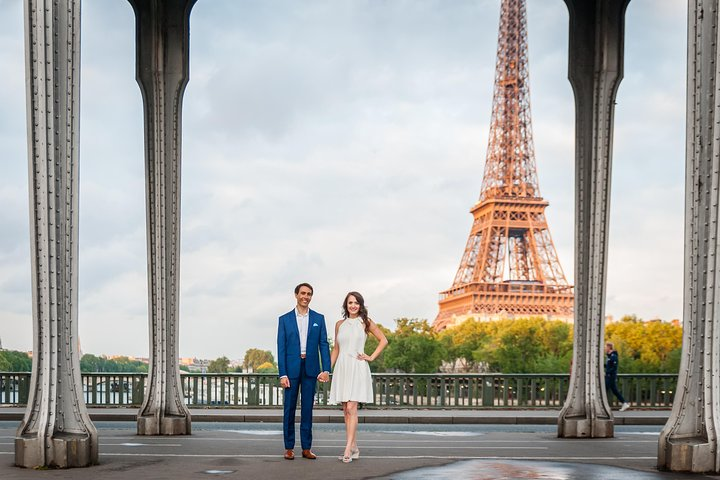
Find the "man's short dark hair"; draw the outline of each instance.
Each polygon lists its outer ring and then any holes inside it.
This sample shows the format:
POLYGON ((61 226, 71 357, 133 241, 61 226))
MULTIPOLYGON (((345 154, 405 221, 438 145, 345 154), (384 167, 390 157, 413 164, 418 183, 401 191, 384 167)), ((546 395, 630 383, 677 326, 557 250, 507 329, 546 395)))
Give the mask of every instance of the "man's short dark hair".
POLYGON ((299 292, 300 288, 304 286, 305 287, 309 288, 311 290, 311 294, 314 293, 314 290, 312 286, 308 283, 304 283, 306 282, 302 283, 301 283, 295 287, 294 293, 297 295, 299 292))

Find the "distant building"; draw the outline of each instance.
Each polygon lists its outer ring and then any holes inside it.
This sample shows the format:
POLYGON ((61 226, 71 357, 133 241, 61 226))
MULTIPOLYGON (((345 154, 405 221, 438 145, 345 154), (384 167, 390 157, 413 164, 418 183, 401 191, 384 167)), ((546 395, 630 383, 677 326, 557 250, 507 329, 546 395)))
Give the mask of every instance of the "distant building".
POLYGON ((123 355, 103 355, 101 356, 109 360, 111 360, 126 359, 130 361, 135 361, 140 362, 145 364, 149 364, 149 358, 147 357, 138 357, 123 355))
POLYGON ((195 364, 197 361, 197 359, 192 357, 183 357, 179 358, 179 364, 183 366, 187 366, 188 367, 195 364))

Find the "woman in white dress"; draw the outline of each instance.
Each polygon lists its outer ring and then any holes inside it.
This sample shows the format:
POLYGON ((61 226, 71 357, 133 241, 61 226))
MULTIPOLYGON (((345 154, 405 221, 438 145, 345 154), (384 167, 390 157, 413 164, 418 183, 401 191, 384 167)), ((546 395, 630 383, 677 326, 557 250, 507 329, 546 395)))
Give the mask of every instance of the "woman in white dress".
POLYGON ((343 305, 343 319, 336 322, 334 347, 331 353, 331 365, 334 367, 329 402, 337 405, 342 402, 346 429, 346 444, 344 454, 340 458, 345 464, 359 458, 356 436, 358 421, 358 402, 373 403, 373 388, 370 370, 368 363, 376 359, 388 343, 384 334, 369 317, 362 295, 357 292, 351 292, 346 295, 343 305), (368 332, 376 337, 379 343, 372 355, 367 355, 364 350, 368 332))

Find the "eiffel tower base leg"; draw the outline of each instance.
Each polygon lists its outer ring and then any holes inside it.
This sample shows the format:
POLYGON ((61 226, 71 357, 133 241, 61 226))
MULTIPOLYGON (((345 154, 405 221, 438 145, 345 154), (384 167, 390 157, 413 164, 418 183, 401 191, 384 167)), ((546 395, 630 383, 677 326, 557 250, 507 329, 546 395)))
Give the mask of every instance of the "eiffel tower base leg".
POLYGON ((154 416, 146 416, 137 418, 137 435, 191 435, 191 422, 190 417, 180 416, 164 416, 160 417, 154 416))
POLYGON ((15 465, 19 467, 32 468, 43 466, 58 468, 64 468, 85 467, 97 463, 96 449, 91 435, 79 434, 57 433, 49 440, 49 448, 46 449, 46 440, 41 437, 27 437, 15 439, 15 465), (43 450, 47 450, 44 455, 43 450))
POLYGON ((570 418, 566 417, 559 425, 558 436, 564 438, 612 438, 614 435, 614 424, 612 419, 570 418))

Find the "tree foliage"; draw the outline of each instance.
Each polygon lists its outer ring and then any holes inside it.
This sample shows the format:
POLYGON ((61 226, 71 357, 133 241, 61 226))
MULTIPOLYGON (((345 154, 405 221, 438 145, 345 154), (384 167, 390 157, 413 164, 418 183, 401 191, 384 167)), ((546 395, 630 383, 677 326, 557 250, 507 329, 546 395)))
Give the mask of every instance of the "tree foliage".
POLYGON ((207 373, 227 373, 229 368, 230 361, 227 357, 223 356, 209 362, 207 369, 207 373))
POLYGON ((443 344, 446 352, 446 356, 445 360, 457 367, 460 372, 479 372, 482 362, 477 360, 475 352, 491 340, 492 333, 487 322, 481 322, 472 320, 468 320, 453 328, 447 329, 440 333, 439 339, 443 344))
POLYGON ((32 360, 28 354, 24 352, 9 350, 0 350, 0 371, 5 372, 31 372, 32 360))
POLYGON ((270 351, 252 348, 247 350, 243 361, 243 369, 246 371, 257 371, 262 366, 267 363, 269 363, 276 368, 273 355, 270 351))
POLYGON ((445 330, 440 335, 440 340, 446 347, 448 353, 445 360, 461 371, 468 372, 488 371, 510 373, 559 373, 568 371, 572 355, 572 326, 559 321, 547 321, 541 318, 523 318, 485 322, 469 319, 456 327, 445 330))
MULTIPOLYGON (((387 351, 387 347, 373 362, 369 362, 371 372, 383 372, 387 371, 387 368, 385 360, 385 352, 387 351)), ((379 342, 373 334, 368 334, 368 338, 365 347, 365 353, 371 355, 378 346, 379 342)), ((393 342, 392 338, 393 334, 390 330, 379 324, 376 324, 386 337, 389 343, 393 342)))
MULTIPOLYGON (((469 320, 437 334, 426 320, 401 318, 396 320, 395 332, 378 325, 390 342, 383 353, 369 365, 373 372, 399 371, 409 373, 435 373, 443 363, 454 366, 454 371, 467 372, 489 371, 503 373, 568 373, 572 357, 573 341, 573 325, 536 318, 490 321, 469 320)), ((678 322, 642 321, 632 314, 605 326, 606 341, 613 342, 620 355, 620 373, 678 373, 681 357, 682 329, 678 322)), ((124 373, 147 372, 148 365, 140 361, 122 357, 109 358, 86 353, 80 360, 81 372, 124 373)), ((242 368, 261 373, 276 373, 278 368, 270 351, 252 348, 246 352, 242 368)), ((25 352, 0 350, 0 371, 13 372, 30 372, 32 364, 31 357, 25 352)), ((208 373, 228 373, 230 361, 224 356, 210 362, 207 369, 208 373)), ((369 335, 365 351, 370 355, 379 344, 373 335, 369 335)))
POLYGON ((426 320, 403 318, 396 320, 397 326, 385 350, 385 368, 393 369, 408 373, 436 373, 446 355, 444 345, 437 339, 437 335, 426 320))
POLYGON ((549 321, 539 318, 528 318, 526 319, 503 320, 488 322, 491 334, 487 339, 473 354, 475 362, 483 362, 487 364, 489 370, 507 373, 551 373, 560 371, 567 372, 569 368, 572 351, 572 343, 571 330, 567 324, 559 321, 549 321))
POLYGON ((660 373, 669 372, 676 373, 679 369, 682 341, 682 327, 677 323, 668 323, 657 320, 651 321, 642 321, 634 315, 623 316, 619 321, 608 324, 605 331, 606 341, 612 342, 620 357, 620 373, 660 373))
MULTIPOLYGON (((447 353, 445 360, 463 371, 489 371, 505 373, 565 373, 569 371, 573 346, 573 330, 571 325, 558 321, 549 321, 538 318, 482 322, 471 319, 455 327, 445 330, 439 335, 439 339, 445 346, 447 353)), ((612 341, 620 354, 621 362, 620 371, 624 373, 676 373, 679 368, 683 330, 677 322, 643 321, 634 316, 626 316, 619 321, 606 324, 606 341, 612 341)))
POLYGON ((272 362, 265 362, 253 370, 257 373, 277 373, 278 371, 278 367, 272 362))
POLYGON ((84 354, 80 361, 81 372, 94 373, 140 373, 148 371, 148 365, 142 361, 136 360, 132 360, 125 356, 115 357, 111 359, 104 356, 98 356, 91 354, 84 354))

